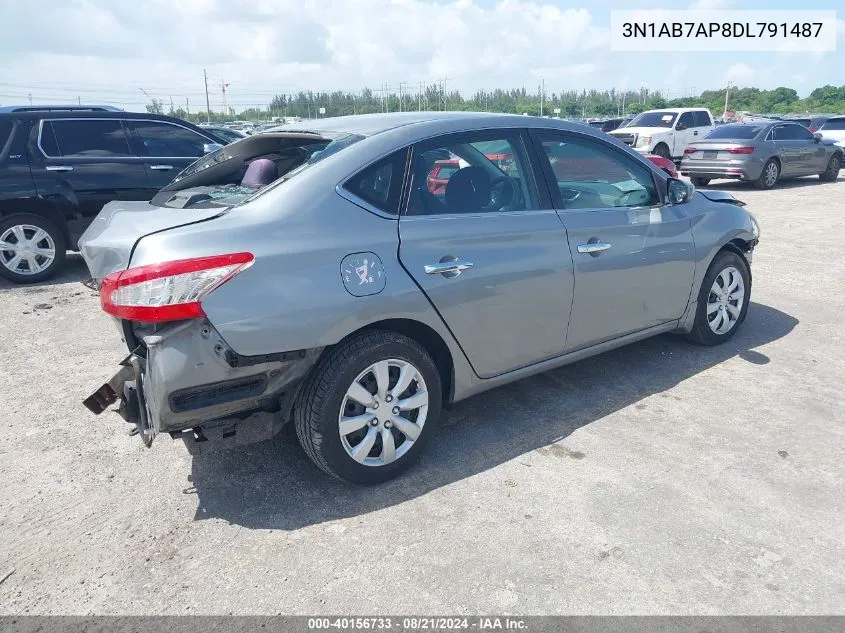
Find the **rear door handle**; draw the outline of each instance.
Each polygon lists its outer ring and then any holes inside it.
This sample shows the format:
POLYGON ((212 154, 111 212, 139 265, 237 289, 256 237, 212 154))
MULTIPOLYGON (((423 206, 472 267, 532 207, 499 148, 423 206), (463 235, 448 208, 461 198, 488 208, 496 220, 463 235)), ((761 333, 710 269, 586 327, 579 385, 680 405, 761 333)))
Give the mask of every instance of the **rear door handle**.
POLYGON ((604 251, 609 249, 613 246, 609 243, 595 242, 583 244, 578 245, 577 249, 579 253, 586 254, 596 253, 604 251))
POLYGON ((44 168, 48 171, 60 172, 64 172, 73 171, 73 166, 49 165, 44 168))
POLYGON ((173 169, 173 165, 160 164, 158 165, 151 165, 150 168, 152 170, 159 170, 164 171, 173 169))
POLYGON ((424 270, 426 274, 434 274, 455 273, 459 274, 462 271, 473 267, 473 262, 461 260, 450 260, 452 261, 440 262, 433 264, 425 265, 424 270))

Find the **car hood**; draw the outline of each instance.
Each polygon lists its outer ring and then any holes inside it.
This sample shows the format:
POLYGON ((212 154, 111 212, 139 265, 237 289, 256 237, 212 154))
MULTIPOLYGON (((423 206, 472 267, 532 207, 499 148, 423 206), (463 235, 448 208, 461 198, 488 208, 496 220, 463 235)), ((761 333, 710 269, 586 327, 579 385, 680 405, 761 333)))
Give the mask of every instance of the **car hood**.
POLYGON ((228 207, 182 209, 156 206, 146 202, 116 202, 107 203, 79 240, 79 248, 92 276, 99 285, 103 278, 110 273, 127 268, 136 244, 142 237, 165 230, 212 219, 224 213, 228 207))
POLYGON ((632 134, 652 136, 671 132, 672 128, 656 127, 625 127, 610 132, 608 133, 615 136, 618 135, 625 135, 632 134))

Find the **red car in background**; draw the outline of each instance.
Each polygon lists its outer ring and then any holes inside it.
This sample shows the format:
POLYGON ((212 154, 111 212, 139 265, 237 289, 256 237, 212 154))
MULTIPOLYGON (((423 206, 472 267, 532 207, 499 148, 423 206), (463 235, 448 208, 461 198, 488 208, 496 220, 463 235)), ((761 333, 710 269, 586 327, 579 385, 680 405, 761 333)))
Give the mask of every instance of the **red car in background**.
POLYGON ((651 154, 649 154, 644 156, 658 167, 668 174, 671 178, 678 178, 678 173, 675 164, 671 159, 651 154))

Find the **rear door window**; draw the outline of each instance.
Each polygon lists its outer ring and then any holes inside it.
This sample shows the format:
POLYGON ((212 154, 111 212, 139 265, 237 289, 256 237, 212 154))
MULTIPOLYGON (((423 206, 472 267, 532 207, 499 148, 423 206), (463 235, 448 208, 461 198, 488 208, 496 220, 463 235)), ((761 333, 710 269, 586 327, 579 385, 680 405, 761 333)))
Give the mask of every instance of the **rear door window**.
POLYGON ((695 111, 693 113, 694 127, 705 127, 711 125, 711 121, 709 116, 707 112, 703 111, 695 111))
POLYGON ((120 120, 116 119, 58 119, 44 122, 41 135, 41 148, 47 156, 76 157, 126 157, 132 155, 125 132, 120 120))
POLYGON ((399 203, 407 156, 407 150, 401 150, 366 168, 348 180, 344 185, 344 189, 380 211, 393 215, 399 215, 399 203))
POLYGON ((171 158, 197 158, 204 155, 205 145, 212 142, 207 138, 187 128, 165 122, 137 120, 131 122, 148 157, 171 158))

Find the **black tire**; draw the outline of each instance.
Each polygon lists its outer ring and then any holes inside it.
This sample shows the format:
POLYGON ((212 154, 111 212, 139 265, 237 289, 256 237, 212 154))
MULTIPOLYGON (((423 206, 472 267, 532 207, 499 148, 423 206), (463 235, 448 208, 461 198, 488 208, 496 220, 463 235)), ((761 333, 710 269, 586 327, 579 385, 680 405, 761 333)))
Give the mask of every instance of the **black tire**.
POLYGON ((751 276, 749 267, 746 260, 734 251, 725 250, 718 253, 712 262, 704 278, 698 294, 698 299, 693 327, 688 335, 688 339, 699 344, 711 346, 723 343, 730 339, 737 331, 745 319, 750 300, 751 286, 751 276), (716 333, 709 325, 707 317, 707 309, 712 287, 716 279, 722 272, 731 267, 735 268, 743 279, 744 293, 739 316, 734 325, 727 332, 720 334, 716 333))
MULTIPOLYGON (((416 461, 439 424, 442 406, 441 377, 436 365, 426 350, 415 341, 398 333, 382 330, 373 330, 353 336, 339 344, 322 357, 309 374, 298 396, 294 413, 294 424, 299 441, 309 458, 322 470, 339 479, 352 483, 370 485, 381 483, 399 475, 416 461), (429 397, 427 414, 419 436, 406 453, 391 463, 378 466, 363 465, 351 457, 342 443, 338 425, 338 419, 347 391, 358 376, 374 363, 387 359, 398 359, 412 364, 422 375, 429 397)), ((370 452, 379 448, 377 443, 370 452)))
POLYGON ((753 181, 754 186, 759 189, 772 189, 777 183, 780 177, 780 169, 781 171, 780 163, 775 159, 771 157, 764 165, 760 175, 757 179, 753 181), (773 163, 776 169, 775 176, 773 181, 767 180, 767 173, 773 163))
POLYGON ((18 213, 1 218, 0 223, 0 238, 9 229, 16 226, 27 226, 36 227, 47 233, 54 246, 54 258, 47 267, 39 272, 31 274, 10 269, 6 264, 11 264, 11 251, 0 252, 0 275, 16 283, 25 284, 41 282, 53 276, 63 269, 66 255, 66 242, 62 231, 54 224, 42 216, 29 213, 18 213))
POLYGON ((672 159, 670 151, 668 147, 665 143, 659 143, 654 149, 652 153, 663 158, 672 159))
POLYGON ((825 171, 819 174, 820 180, 827 182, 836 181, 838 177, 842 164, 842 155, 837 153, 830 158, 825 171))
POLYGON ((701 186, 705 186, 709 184, 710 180, 709 178, 691 177, 692 184, 698 187, 701 186))

